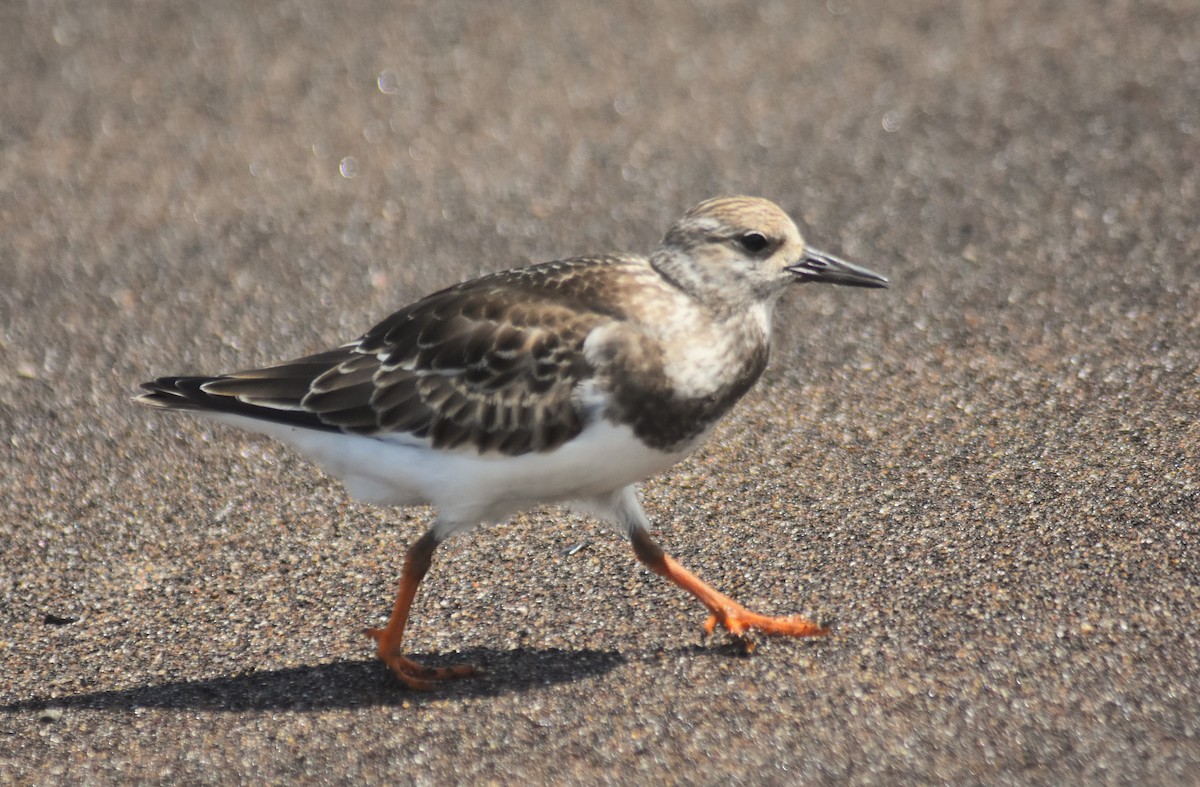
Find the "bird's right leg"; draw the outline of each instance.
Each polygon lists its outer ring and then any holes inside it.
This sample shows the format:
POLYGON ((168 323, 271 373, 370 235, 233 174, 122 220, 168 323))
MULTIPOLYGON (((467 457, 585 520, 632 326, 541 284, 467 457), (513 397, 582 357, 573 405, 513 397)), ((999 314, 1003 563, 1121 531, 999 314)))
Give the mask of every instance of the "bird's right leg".
POLYGON ((386 627, 382 629, 367 629, 365 633, 372 637, 378 644, 377 655, 400 681, 410 688, 417 690, 429 690, 435 688, 438 682, 447 679, 471 676, 479 671, 472 665, 433 668, 424 666, 402 655, 401 644, 411 608, 420 583, 430 567, 433 554, 440 541, 436 528, 431 528, 409 548, 406 554, 398 591, 391 616, 386 627))
POLYGON ((636 557, 653 572, 667 579, 696 597, 711 613, 704 625, 705 633, 712 634, 718 623, 735 637, 741 637, 751 628, 767 634, 799 637, 822 636, 829 634, 829 629, 799 616, 774 617, 752 612, 728 596, 716 590, 679 564, 656 543, 643 527, 631 528, 629 535, 636 557))
POLYGON ((636 557, 653 572, 665 578, 697 598, 711 613, 704 625, 706 633, 711 634, 719 623, 734 637, 741 637, 751 628, 767 634, 797 637, 821 636, 829 634, 829 629, 799 616, 774 617, 752 612, 728 596, 716 590, 677 562, 653 541, 648 530, 649 523, 638 502, 635 489, 631 486, 620 490, 608 500, 602 500, 617 522, 626 528, 636 557))

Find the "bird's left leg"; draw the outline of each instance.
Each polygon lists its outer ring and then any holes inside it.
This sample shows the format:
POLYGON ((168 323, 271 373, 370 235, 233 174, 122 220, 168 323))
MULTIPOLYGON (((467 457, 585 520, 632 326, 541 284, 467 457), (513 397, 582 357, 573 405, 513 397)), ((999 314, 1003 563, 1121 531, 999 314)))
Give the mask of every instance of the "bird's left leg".
POLYGON ((386 627, 382 629, 367 629, 365 633, 372 637, 378 644, 377 655, 390 669, 397 678, 411 689, 426 690, 435 688, 438 681, 477 674, 478 670, 470 665, 434 668, 424 666, 401 654, 401 644, 411 608, 421 581, 431 565, 433 554, 440 540, 436 526, 428 531, 410 547, 406 554, 398 591, 391 616, 386 627))
POLYGON ((648 524, 632 487, 627 487, 614 499, 616 513, 628 532, 634 552, 638 559, 656 574, 664 577, 696 597, 711 613, 704 625, 705 631, 711 634, 718 623, 735 636, 744 635, 748 629, 755 629, 767 634, 798 637, 821 636, 829 633, 829 629, 799 616, 771 617, 750 611, 731 598, 719 592, 682 566, 653 541, 648 531, 648 524))

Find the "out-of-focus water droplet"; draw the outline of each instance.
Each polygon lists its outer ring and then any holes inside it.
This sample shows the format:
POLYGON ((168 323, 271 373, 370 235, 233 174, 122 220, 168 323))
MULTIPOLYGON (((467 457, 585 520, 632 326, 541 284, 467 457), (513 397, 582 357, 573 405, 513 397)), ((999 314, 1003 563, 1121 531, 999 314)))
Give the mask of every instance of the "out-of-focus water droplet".
POLYGON ((342 176, 346 178, 353 178, 359 173, 359 166, 357 160, 352 156, 346 156, 340 161, 339 170, 342 176))
POLYGON ((399 80, 395 72, 389 69, 385 69, 379 75, 377 80, 378 88, 382 93, 390 95, 396 93, 399 88, 399 80))
POLYGON ((362 133, 364 138, 369 142, 378 142, 383 136, 386 127, 382 121, 377 119, 373 119, 364 126, 362 133))
POLYGON ((74 45, 78 40, 81 30, 80 24, 73 18, 64 16, 58 19, 52 28, 52 35, 56 43, 65 47, 74 45))

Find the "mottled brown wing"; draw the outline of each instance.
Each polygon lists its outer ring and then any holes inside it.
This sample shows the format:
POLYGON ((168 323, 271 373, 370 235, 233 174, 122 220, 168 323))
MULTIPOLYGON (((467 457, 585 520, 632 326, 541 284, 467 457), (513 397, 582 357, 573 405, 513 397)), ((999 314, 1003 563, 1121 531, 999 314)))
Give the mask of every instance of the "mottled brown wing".
POLYGON ((619 316, 598 295, 605 261, 580 259, 548 264, 476 279, 434 294, 390 316, 359 339, 335 350, 270 367, 211 378, 163 378, 147 384, 143 402, 161 407, 224 411, 303 426, 371 435, 402 433, 428 440, 437 448, 471 448, 511 455, 554 449, 582 431, 584 414, 574 392, 579 382, 593 375, 581 348, 591 329, 619 316))

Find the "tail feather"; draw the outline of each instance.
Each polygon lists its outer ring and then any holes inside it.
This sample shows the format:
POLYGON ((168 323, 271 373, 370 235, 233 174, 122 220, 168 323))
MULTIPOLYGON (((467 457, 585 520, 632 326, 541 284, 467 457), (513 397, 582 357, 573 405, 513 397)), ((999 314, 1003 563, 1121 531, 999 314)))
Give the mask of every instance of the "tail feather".
POLYGON ((249 402, 229 393, 221 392, 219 383, 229 378, 223 377, 180 376, 176 377, 162 377, 140 384, 144 392, 134 398, 136 402, 159 409, 214 414, 228 414, 327 431, 342 431, 337 427, 323 422, 318 414, 301 409, 289 401, 272 402, 260 400, 249 402))

